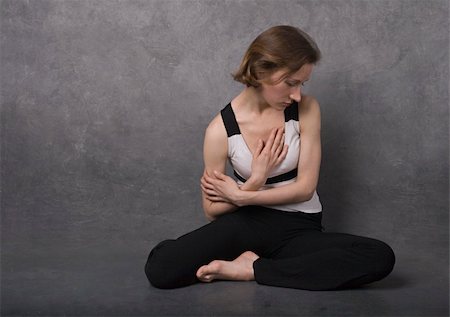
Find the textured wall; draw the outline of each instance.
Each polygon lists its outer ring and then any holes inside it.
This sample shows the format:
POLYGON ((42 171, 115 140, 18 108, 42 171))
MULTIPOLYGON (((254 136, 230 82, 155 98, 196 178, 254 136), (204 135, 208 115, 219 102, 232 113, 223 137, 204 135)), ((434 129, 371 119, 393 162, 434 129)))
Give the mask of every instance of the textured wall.
POLYGON ((377 1, 340 0, 332 1, 189 1, 125 1, 103 0, 90 1, 2 0, 1 5, 1 63, 2 111, 1 115, 2 247, 3 265, 13 275, 16 264, 46 258, 57 267, 59 259, 73 253, 126 252, 145 258, 148 249, 159 240, 176 236, 205 223, 200 207, 199 179, 202 171, 202 135, 209 121, 242 87, 230 77, 250 41, 264 29, 276 24, 290 24, 301 27, 315 38, 324 55, 305 91, 316 96, 322 107, 323 155, 319 192, 324 206, 326 228, 382 238, 404 255, 421 252, 433 257, 448 256, 449 150, 449 74, 448 1, 381 0, 377 1))

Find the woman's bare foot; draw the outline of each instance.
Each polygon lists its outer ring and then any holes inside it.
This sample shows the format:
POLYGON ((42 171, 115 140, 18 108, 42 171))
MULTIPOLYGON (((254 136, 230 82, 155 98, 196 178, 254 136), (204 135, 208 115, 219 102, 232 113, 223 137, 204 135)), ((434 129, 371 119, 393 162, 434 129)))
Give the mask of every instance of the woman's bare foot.
POLYGON ((203 282, 210 282, 216 279, 225 280, 247 281, 254 280, 253 262, 260 257, 254 253, 250 251, 246 251, 233 261, 229 261, 215 260, 206 265, 199 268, 196 274, 198 279, 203 282))

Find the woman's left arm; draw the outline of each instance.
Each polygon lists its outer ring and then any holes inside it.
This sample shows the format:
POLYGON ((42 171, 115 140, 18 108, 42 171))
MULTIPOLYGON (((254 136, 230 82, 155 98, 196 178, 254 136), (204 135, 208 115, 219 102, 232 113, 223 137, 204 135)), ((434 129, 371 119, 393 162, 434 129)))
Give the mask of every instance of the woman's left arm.
POLYGON ((274 205, 296 203, 306 201, 311 199, 316 189, 318 183, 321 157, 321 145, 320 132, 321 128, 320 109, 318 102, 312 96, 303 96, 302 102, 299 105, 300 145, 300 153, 298 165, 298 175, 295 182, 282 186, 263 190, 253 191, 243 190, 236 186, 233 179, 221 173, 215 173, 216 180, 210 180, 213 184, 218 195, 232 203, 238 206, 253 205, 274 205))

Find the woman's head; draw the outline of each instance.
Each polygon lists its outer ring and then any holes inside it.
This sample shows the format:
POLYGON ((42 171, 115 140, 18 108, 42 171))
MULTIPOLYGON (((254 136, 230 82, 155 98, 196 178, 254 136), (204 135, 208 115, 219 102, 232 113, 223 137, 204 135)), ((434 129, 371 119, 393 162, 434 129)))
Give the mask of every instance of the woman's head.
POLYGON ((233 75, 234 79, 248 86, 259 87, 262 81, 269 78, 275 71, 286 70, 286 77, 294 73, 300 69, 304 64, 315 64, 320 60, 321 54, 319 49, 313 39, 307 34, 301 30, 295 27, 282 25, 270 28, 262 33, 251 43, 244 56, 239 68, 233 75))

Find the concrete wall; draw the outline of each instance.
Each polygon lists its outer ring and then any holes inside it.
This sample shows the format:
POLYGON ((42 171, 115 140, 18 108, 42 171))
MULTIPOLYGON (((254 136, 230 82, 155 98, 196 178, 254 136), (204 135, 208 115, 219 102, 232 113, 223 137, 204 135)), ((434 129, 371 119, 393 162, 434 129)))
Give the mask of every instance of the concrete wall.
POLYGON ((50 262, 74 252, 93 254, 98 251, 113 255, 131 254, 143 264, 148 251, 159 240, 175 237, 206 223, 201 210, 199 180, 202 170, 202 144, 204 131, 211 118, 243 88, 230 77, 251 39, 272 25, 289 24, 302 28, 315 38, 324 55, 305 91, 317 97, 322 109, 323 155, 319 192, 324 206, 324 222, 327 229, 371 236, 385 240, 406 257, 424 253, 431 257, 448 256, 449 158, 449 76, 448 1, 387 0, 285 1, 251 0, 215 1, 167 0, 137 1, 96 0, 89 1, 3 0, 1 4, 1 67, 2 107, 1 111, 2 258, 5 270, 13 272, 19 263, 46 258, 50 262))

